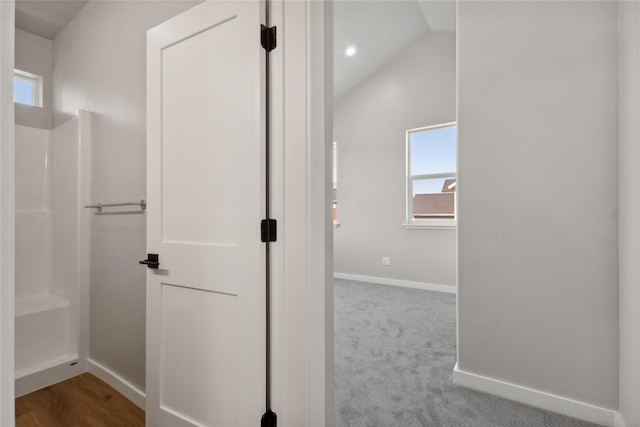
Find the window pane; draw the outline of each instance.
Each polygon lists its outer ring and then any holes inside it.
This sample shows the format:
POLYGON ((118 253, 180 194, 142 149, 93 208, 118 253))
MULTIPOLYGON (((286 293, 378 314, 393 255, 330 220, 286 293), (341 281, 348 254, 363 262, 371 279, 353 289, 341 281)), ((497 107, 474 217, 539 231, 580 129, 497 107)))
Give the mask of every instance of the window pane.
POLYGON ((411 175, 418 175, 440 173, 452 172, 456 171, 456 127, 449 127, 431 130, 418 131, 410 133, 411 165, 411 175))
POLYGON ((34 83, 24 80, 18 78, 14 78, 14 102, 31 105, 34 105, 34 89, 35 91, 34 83))
POLYGON ((333 148, 333 189, 337 188, 337 145, 334 141, 333 148))
POLYGON ((455 200, 456 180, 454 176, 446 178, 422 179, 413 180, 413 186, 412 203, 413 211, 411 215, 413 219, 442 218, 454 218, 455 206, 455 200))
POLYGON ((420 194, 429 194, 448 193, 455 192, 456 188, 456 180, 454 174, 453 176, 440 178, 418 179, 413 179, 413 195, 420 194))
POLYGON ((338 205, 337 196, 337 144, 335 141, 333 144, 333 222, 337 224, 337 203, 338 205))

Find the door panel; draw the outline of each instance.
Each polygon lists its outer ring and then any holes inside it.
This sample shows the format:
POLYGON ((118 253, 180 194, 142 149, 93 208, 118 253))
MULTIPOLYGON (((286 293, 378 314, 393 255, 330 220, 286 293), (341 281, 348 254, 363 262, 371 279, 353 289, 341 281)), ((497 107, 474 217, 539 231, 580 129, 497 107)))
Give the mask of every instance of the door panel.
POLYGON ((265 250, 260 240, 259 225, 264 212, 263 94, 263 56, 259 36, 262 8, 258 1, 203 3, 148 32, 148 252, 159 254, 160 269, 147 271, 147 426, 256 426, 264 412, 265 364, 264 310, 265 250))
POLYGON ((244 196, 242 187, 244 171, 251 167, 259 169, 259 165, 244 164, 243 159, 251 160, 251 144, 236 144, 237 140, 247 138, 244 124, 260 117, 251 117, 252 110, 244 111, 240 108, 251 95, 252 85, 246 87, 220 83, 234 81, 242 72, 243 62, 236 57, 242 55, 231 42, 238 27, 237 18, 232 18, 201 33, 165 48, 162 53, 162 95, 163 99, 162 142, 162 160, 163 240, 187 243, 235 245, 239 229, 235 211, 224 207, 238 206, 244 196), (205 55, 211 46, 216 46, 215 55, 205 55), (190 165, 186 171, 184 165, 190 165))
POLYGON ((234 329, 228 324, 235 324, 240 320, 237 315, 238 296, 162 284, 162 312, 163 324, 161 353, 164 357, 161 368, 161 377, 167 386, 162 387, 161 408, 190 419, 199 425, 219 425, 232 426, 237 425, 236 403, 238 399, 238 385, 236 381, 238 367, 235 362, 238 356, 238 350, 234 337, 234 329), (191 331, 186 335, 183 331, 191 331), (219 345, 223 341, 225 345, 219 345))

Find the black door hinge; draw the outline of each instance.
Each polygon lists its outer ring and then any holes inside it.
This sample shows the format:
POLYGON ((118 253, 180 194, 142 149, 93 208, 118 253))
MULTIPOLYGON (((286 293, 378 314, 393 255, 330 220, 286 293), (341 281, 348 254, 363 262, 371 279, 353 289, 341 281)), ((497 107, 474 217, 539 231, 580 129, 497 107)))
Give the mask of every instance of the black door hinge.
POLYGON ((261 25, 261 44, 264 49, 269 52, 276 48, 277 43, 276 42, 276 26, 270 27, 266 27, 265 25, 261 25))
POLYGON ((274 219, 265 219, 261 221, 261 238, 262 242, 277 242, 277 221, 274 219))
POLYGON ((277 427, 277 418, 276 414, 269 409, 267 409, 266 413, 262 416, 261 423, 261 427, 277 427))

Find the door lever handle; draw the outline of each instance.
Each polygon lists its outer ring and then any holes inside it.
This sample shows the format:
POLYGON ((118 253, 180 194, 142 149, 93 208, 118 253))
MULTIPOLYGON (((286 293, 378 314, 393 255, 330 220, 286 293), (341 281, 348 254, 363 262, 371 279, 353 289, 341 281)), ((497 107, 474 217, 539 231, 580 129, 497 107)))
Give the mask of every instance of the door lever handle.
POLYGON ((159 266, 159 255, 157 254, 148 254, 147 259, 142 261, 139 261, 139 264, 143 264, 148 266, 146 267, 153 269, 157 269, 159 266))

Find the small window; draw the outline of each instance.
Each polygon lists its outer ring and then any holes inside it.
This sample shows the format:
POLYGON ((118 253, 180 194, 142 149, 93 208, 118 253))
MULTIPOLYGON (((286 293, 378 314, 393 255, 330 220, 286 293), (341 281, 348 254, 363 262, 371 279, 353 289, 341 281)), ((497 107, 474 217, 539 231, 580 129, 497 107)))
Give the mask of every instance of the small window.
POLYGON ((332 156, 333 160, 333 185, 332 189, 333 199, 333 222, 335 227, 338 223, 337 210, 338 201, 337 200, 337 144, 335 141, 333 144, 333 152, 332 156))
POLYGON ((406 139, 407 161, 407 226, 455 227, 455 196, 457 183, 456 176, 456 123, 448 123, 440 125, 417 129, 407 131, 406 139))
POLYGON ((14 72, 14 102, 38 107, 42 107, 42 77, 16 69, 14 72))

